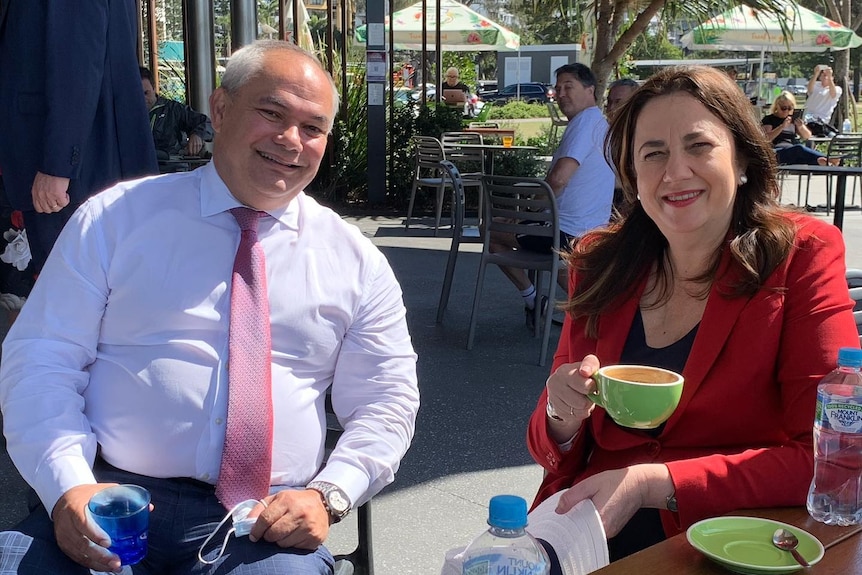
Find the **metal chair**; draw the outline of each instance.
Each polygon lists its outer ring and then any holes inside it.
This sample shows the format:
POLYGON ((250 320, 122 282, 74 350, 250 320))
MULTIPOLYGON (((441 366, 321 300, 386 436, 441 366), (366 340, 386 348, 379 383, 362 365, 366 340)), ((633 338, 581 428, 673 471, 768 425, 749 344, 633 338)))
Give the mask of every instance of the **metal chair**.
MULTIPOLYGON (((371 499, 357 508, 354 513, 357 523, 358 542, 356 548, 350 553, 333 557, 336 561, 333 575, 374 575, 372 544, 372 532, 371 499)), ((325 401, 326 429, 325 449, 327 458, 334 448, 343 431, 332 406, 331 393, 331 388, 327 390, 325 401)))
MULTIPOLYGON (((838 134, 830 139, 827 148, 827 162, 832 163, 837 162, 838 165, 857 166, 862 165, 862 134, 838 134)), ((826 185, 826 212, 828 216, 831 209, 832 185, 832 178, 827 176, 826 185)), ((811 175, 808 175, 807 180, 805 198, 805 205, 808 205, 810 181, 811 175)), ((851 196, 851 205, 855 200, 856 178, 854 175, 851 196)))
POLYGON ((435 193, 435 237, 438 233, 440 224, 445 184, 440 163, 446 159, 441 142, 435 138, 424 136, 413 136, 410 144, 414 146, 415 162, 414 174, 406 219, 405 228, 409 229, 411 218, 413 211, 416 193, 418 188, 432 188, 435 193))
POLYGON ((478 190, 478 214, 481 221, 483 201, 482 187, 483 183, 482 179, 486 172, 485 153, 482 148, 463 148, 461 144, 483 145, 484 140, 482 134, 467 132, 446 132, 441 135, 441 141, 446 159, 454 164, 458 169, 465 189, 473 188, 478 190))
MULTIPOLYGON (((541 272, 549 272, 547 295, 549 304, 554 306, 558 272, 560 263, 559 252, 559 223, 556 199, 552 190, 546 182, 540 179, 499 176, 484 176, 485 207, 484 214, 485 230, 468 336, 467 349, 472 349, 475 335, 486 267, 492 264, 537 271, 536 290, 539 295, 542 291, 541 272), (552 252, 547 254, 521 250, 494 253, 490 251, 491 232, 499 232, 552 238, 552 252)), ((538 364, 545 365, 552 321, 549 314, 544 319, 543 340, 538 364)), ((537 305, 535 311, 535 336, 537 336, 541 322, 541 306, 537 305)))
POLYGON ((557 142, 558 132, 561 127, 564 131, 568 124, 568 119, 563 116, 560 111, 555 102, 546 102, 551 120, 551 128, 549 136, 549 140, 553 144, 557 142))
POLYGON ((441 324, 448 303, 461 241, 468 241, 475 242, 478 238, 464 235, 464 225, 465 195, 463 182, 457 167, 451 162, 447 160, 441 163, 445 175, 452 184, 453 198, 453 234, 444 275, 444 279, 436 316, 436 323, 441 324))

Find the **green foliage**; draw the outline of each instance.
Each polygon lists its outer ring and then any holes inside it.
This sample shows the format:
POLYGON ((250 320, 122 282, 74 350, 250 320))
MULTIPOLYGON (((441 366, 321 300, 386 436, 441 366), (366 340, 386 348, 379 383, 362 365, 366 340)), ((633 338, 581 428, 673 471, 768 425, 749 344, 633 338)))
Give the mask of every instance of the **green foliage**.
POLYGON ((502 106, 494 105, 490 112, 489 119, 514 119, 537 118, 546 118, 550 116, 546 104, 531 104, 521 101, 513 101, 502 106))

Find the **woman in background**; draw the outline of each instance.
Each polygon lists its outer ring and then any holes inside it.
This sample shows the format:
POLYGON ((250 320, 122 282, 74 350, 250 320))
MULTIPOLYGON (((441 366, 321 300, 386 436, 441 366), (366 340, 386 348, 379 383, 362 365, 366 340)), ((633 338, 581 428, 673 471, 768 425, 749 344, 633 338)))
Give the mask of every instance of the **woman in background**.
POLYGON ((771 143, 776 154, 779 164, 826 165, 827 159, 825 155, 815 149, 805 146, 801 140, 807 140, 812 136, 811 131, 800 118, 794 118, 793 113, 796 107, 796 100, 792 93, 784 90, 773 102, 770 114, 764 117, 761 122, 763 132, 771 143))

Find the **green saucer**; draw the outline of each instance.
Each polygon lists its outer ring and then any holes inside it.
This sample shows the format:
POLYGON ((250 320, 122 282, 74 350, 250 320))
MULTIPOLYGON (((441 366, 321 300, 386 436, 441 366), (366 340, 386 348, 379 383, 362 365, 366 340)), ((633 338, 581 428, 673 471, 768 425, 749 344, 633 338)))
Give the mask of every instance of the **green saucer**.
POLYGON ((766 519, 740 516, 727 516, 703 520, 691 526, 686 532, 686 536, 691 545, 709 558, 731 571, 745 575, 790 574, 802 569, 789 552, 778 549, 772 543, 772 536, 776 529, 782 527, 794 533, 799 539, 798 552, 812 565, 820 561, 824 553, 824 549, 820 541, 805 531, 791 525, 766 519))

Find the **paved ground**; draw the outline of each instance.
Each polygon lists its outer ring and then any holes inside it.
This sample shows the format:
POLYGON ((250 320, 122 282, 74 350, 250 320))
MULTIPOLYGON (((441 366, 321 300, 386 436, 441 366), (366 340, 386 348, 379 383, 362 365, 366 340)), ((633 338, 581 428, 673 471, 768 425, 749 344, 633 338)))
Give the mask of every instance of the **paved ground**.
MULTIPOLYGON (((484 528, 489 497, 497 493, 515 493, 531 499, 541 479, 541 469, 533 463, 525 447, 525 426, 549 369, 536 366, 540 342, 525 330, 520 297, 497 270, 489 270, 474 350, 465 350, 467 330, 478 259, 478 245, 462 246, 448 312, 442 325, 434 324, 449 238, 433 238, 423 229, 404 231, 401 218, 369 217, 348 218, 385 251, 403 287, 411 331, 420 360, 419 368, 422 402, 415 439, 394 484, 374 499, 374 550, 376 575, 438 574, 445 549, 465 543, 484 528)), ((11 527, 22 516, 25 487, 2 449, 0 453, 0 529, 11 527)), ((848 266, 862 268, 862 214, 857 210, 847 213, 844 226, 848 266)), ((329 543, 335 552, 346 552, 355 542, 355 522, 351 518, 335 527, 329 543)), ((823 178, 813 178, 811 203, 824 202, 823 178)), ((788 202, 796 201, 796 179, 791 177, 786 184, 788 202)), ((560 330, 553 328, 552 348, 560 330)))

